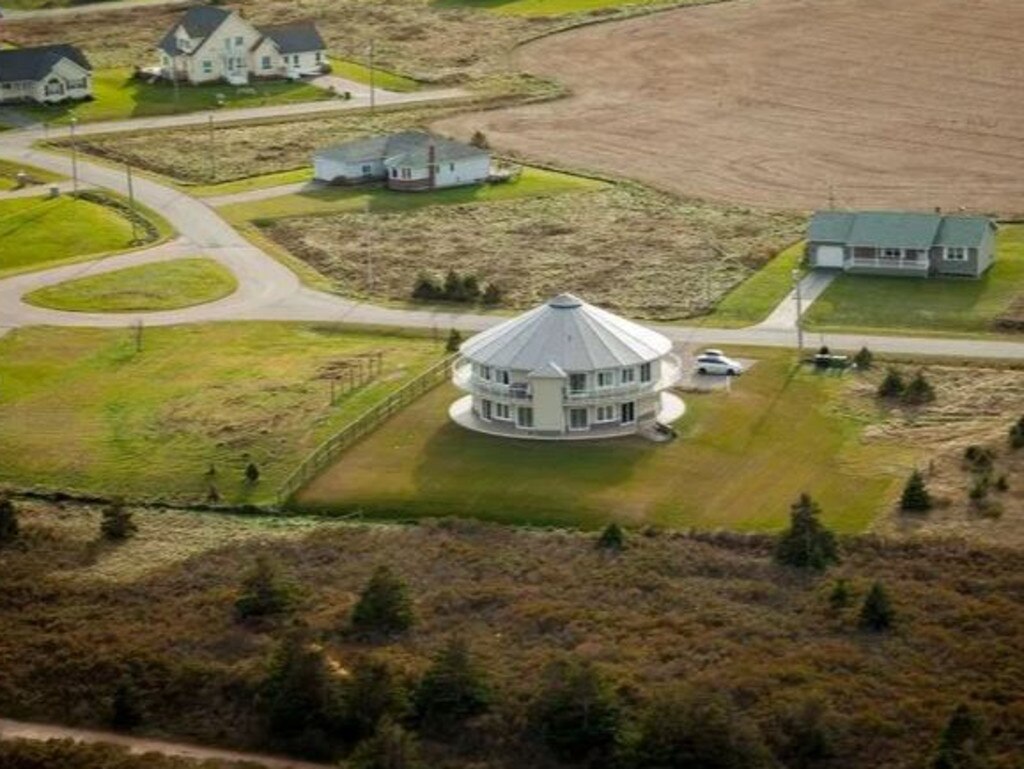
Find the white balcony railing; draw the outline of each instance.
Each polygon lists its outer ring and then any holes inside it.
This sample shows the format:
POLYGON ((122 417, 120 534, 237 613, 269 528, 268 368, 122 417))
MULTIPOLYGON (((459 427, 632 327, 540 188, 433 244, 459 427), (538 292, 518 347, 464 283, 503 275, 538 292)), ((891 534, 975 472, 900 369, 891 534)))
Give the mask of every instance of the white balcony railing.
POLYGON ((854 268, 875 268, 921 272, 927 272, 929 268, 929 259, 900 259, 877 257, 852 257, 845 260, 844 268, 848 270, 854 268))

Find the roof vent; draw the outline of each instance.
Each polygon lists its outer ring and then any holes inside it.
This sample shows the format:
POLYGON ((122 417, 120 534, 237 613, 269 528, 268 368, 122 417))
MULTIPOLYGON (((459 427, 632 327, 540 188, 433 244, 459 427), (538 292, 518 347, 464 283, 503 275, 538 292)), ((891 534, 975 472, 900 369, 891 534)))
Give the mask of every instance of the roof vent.
POLYGON ((579 298, 569 293, 564 293, 556 296, 548 302, 548 307, 563 309, 570 309, 579 307, 584 303, 579 298))

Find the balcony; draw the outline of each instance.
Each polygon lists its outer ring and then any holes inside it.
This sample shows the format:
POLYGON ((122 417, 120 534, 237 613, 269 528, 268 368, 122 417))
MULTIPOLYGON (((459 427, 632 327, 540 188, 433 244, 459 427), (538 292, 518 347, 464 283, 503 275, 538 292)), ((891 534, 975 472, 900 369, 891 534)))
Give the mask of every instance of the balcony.
POLYGON ((474 377, 472 373, 472 365, 466 361, 455 364, 453 379, 456 386, 465 391, 519 402, 528 402, 532 400, 532 394, 528 383, 514 383, 507 385, 474 377))
POLYGON ((919 274, 928 274, 930 265, 928 257, 913 258, 909 259, 877 256, 852 256, 844 260, 844 270, 848 271, 862 269, 901 271, 919 274))

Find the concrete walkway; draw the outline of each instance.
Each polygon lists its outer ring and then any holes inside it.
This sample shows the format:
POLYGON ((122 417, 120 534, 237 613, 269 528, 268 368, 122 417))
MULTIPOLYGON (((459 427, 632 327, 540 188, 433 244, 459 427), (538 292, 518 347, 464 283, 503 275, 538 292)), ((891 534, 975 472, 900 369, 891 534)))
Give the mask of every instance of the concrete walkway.
MULTIPOLYGON (((830 271, 814 270, 804 276, 800 282, 800 309, 804 314, 813 303, 828 287, 839 274, 839 271, 830 271)), ((797 293, 795 289, 788 294, 765 320, 758 324, 758 328, 771 329, 795 329, 798 313, 797 293)))
POLYGON ((130 753, 138 755, 152 753, 201 761, 219 761, 254 764, 273 769, 326 769, 327 765, 314 763, 283 757, 213 748, 187 743, 145 738, 111 732, 46 724, 0 719, 0 738, 19 739, 36 741, 67 740, 84 743, 101 743, 126 747, 130 753))

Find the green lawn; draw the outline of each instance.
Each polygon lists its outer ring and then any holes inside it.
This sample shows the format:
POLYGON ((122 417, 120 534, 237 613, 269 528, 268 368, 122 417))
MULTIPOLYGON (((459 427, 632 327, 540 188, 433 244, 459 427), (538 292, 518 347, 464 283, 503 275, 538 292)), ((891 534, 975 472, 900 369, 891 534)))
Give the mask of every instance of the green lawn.
POLYGON ((86 312, 139 312, 176 309, 214 301, 234 293, 238 284, 230 271, 212 259, 194 258, 146 264, 73 280, 34 291, 25 297, 25 301, 34 305, 60 310, 86 312))
POLYGON ((0 484, 195 502, 205 499, 212 484, 226 502, 271 500, 279 482, 323 439, 442 356, 442 343, 419 337, 378 334, 325 325, 270 323, 224 323, 143 329, 141 353, 136 351, 134 329, 21 328, 0 339, 0 484), (360 354, 383 353, 383 375, 330 404, 331 380, 360 354), (248 461, 256 462, 262 477, 254 488, 244 483, 242 474, 248 461))
POLYGON ((0 191, 16 189, 17 183, 17 174, 21 172, 25 173, 32 179, 43 184, 64 179, 61 175, 31 166, 0 159, 0 191))
POLYGON ((212 197, 269 188, 301 182, 311 181, 313 177, 313 167, 306 167, 280 172, 260 175, 221 183, 202 185, 177 185, 194 197, 212 197))
POLYGON ((977 280, 962 278, 909 278, 880 276, 840 275, 806 313, 807 327, 827 329, 914 331, 928 333, 947 332, 972 334, 991 332, 993 321, 1008 310, 1016 301, 1024 301, 1024 225, 1002 226, 998 237, 996 261, 986 275, 977 280))
POLYGON ((793 270, 798 268, 803 257, 803 243, 799 243, 785 250, 725 296, 705 320, 708 325, 720 327, 741 327, 756 324, 765 319, 793 287, 793 270))
POLYGON ((93 84, 94 100, 70 105, 40 105, 22 108, 22 111, 46 122, 66 124, 72 115, 84 122, 111 120, 191 112, 215 108, 218 104, 218 96, 224 96, 224 108, 250 107, 312 101, 332 98, 331 93, 307 83, 284 81, 257 83, 247 87, 238 87, 222 84, 196 86, 182 85, 177 89, 165 82, 150 84, 132 78, 132 70, 127 67, 95 71, 93 84))
POLYGON ((55 263, 74 257, 81 258, 131 248, 132 228, 128 221, 111 208, 87 201, 64 196, 54 199, 40 197, 0 200, 0 275, 51 266, 55 263))
POLYGON ((619 7, 670 4, 664 0, 435 0, 434 6, 445 8, 474 8, 485 9, 499 13, 524 16, 556 16, 588 12, 619 7))
POLYGON ((510 182, 453 188, 429 192, 398 192, 379 187, 329 187, 252 202, 231 204, 220 208, 219 212, 230 221, 237 223, 257 220, 366 210, 386 212, 407 210, 429 205, 454 204, 495 201, 527 197, 536 197, 596 189, 605 186, 604 182, 564 173, 527 167, 517 179, 510 182))
MULTIPOLYGON (((374 87, 394 92, 411 92, 420 89, 420 83, 414 79, 395 73, 380 69, 375 67, 373 73, 374 87)), ((332 57, 329 60, 332 70, 332 74, 363 84, 370 85, 370 70, 364 63, 332 57)))
POLYGON ((470 432, 449 423, 446 408, 459 394, 450 385, 437 389, 408 408, 348 452, 300 494, 295 502, 301 510, 363 511, 371 515, 400 517, 462 515, 508 522, 598 527, 609 521, 707 529, 778 530, 788 519, 788 505, 805 490, 821 501, 828 522, 842 532, 863 531, 893 496, 913 458, 909 448, 860 443, 861 422, 845 404, 847 380, 806 370, 795 374, 790 353, 772 352, 737 382, 730 393, 684 394, 688 411, 678 426, 681 436, 670 444, 654 444, 638 438, 568 444, 495 438, 470 432))

